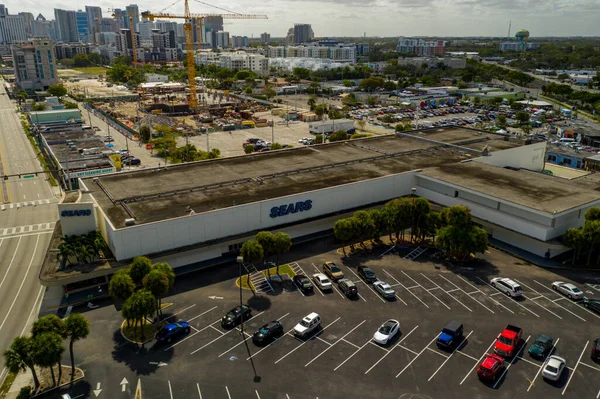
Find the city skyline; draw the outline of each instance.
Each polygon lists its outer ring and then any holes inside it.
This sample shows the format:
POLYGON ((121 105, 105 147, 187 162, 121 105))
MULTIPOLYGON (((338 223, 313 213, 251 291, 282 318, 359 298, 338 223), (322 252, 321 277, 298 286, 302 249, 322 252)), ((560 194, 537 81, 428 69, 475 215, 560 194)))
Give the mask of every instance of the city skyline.
MULTIPOLYGON (((266 14, 270 20, 229 21, 225 30, 232 34, 258 38, 262 32, 270 32, 273 37, 285 37, 288 29, 295 23, 311 24, 316 37, 335 36, 360 37, 366 32, 367 36, 393 37, 398 36, 485 36, 498 37, 507 36, 509 21, 512 21, 512 32, 525 27, 532 32, 532 37, 557 36, 600 36, 597 22, 600 18, 600 10, 594 0, 578 0, 558 2, 542 2, 538 0, 511 0, 503 2, 493 2, 489 0, 451 0, 399 1, 383 2, 379 0, 345 0, 335 2, 330 0, 319 1, 319 13, 314 12, 316 1, 286 0, 282 1, 267 0, 244 2, 235 1, 228 4, 214 4, 238 13, 266 14)), ((130 1, 99 1, 82 4, 74 1, 63 1, 40 4, 31 0, 3 2, 12 14, 23 12, 42 13, 48 20, 54 16, 54 8, 69 10, 85 10, 85 6, 99 6, 108 17, 109 9, 122 8, 135 3, 130 1)), ((139 9, 157 12, 165 8, 163 3, 154 0, 145 2, 137 2, 139 9)), ((193 13, 220 13, 221 11, 191 1, 190 8, 193 13)), ((183 3, 178 3, 166 10, 183 15, 183 3)))

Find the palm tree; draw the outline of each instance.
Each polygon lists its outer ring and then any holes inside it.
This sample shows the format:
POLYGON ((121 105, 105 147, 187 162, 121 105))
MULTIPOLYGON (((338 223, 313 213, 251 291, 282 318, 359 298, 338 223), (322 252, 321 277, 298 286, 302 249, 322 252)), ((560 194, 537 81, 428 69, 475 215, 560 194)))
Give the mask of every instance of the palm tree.
POLYGON ((268 231, 261 231, 255 236, 255 240, 261 245, 264 251, 264 256, 263 263, 268 256, 275 252, 273 247, 274 243, 274 237, 272 233, 268 231))
POLYGON ((154 269, 143 278, 143 285, 146 290, 150 291, 157 301, 156 306, 156 315, 158 320, 161 307, 161 300, 164 295, 168 292, 169 288, 169 281, 167 276, 160 270, 154 269))
POLYGON ((78 253, 81 260, 86 263, 92 263, 94 259, 95 255, 95 251, 93 247, 90 245, 85 244, 79 246, 74 249, 78 253))
POLYGON ((69 339, 69 347, 71 363, 71 382, 74 378, 75 366, 73 348, 75 341, 86 338, 90 331, 90 324, 88 320, 82 315, 78 313, 71 313, 68 318, 64 321, 66 337, 69 339))
POLYGON ((151 261, 146 257, 141 256, 134 258, 129 268, 129 273, 132 278, 136 284, 140 284, 145 276, 150 272, 152 265, 151 261))
POLYGON ((75 252, 73 248, 70 244, 64 242, 58 245, 59 255, 60 261, 62 262, 65 267, 69 265, 70 265, 70 257, 75 255, 75 252))
POLYGON ((275 252, 277 257, 276 262, 277 268, 276 273, 279 274, 279 254, 286 252, 291 248, 292 244, 291 239, 289 235, 283 232, 277 232, 273 237, 273 251, 275 252))
POLYGON ((109 285, 109 293, 113 298, 123 302, 127 300, 134 292, 136 287, 135 283, 129 274, 128 270, 124 269, 117 271, 111 278, 109 285))
POLYGON ((62 345, 62 338, 59 334, 52 332, 45 332, 32 338, 32 355, 34 363, 42 367, 46 367, 50 368, 52 378, 54 387, 56 384, 56 378, 53 368, 58 362, 59 368, 59 374, 61 369, 60 359, 65 349, 62 345))
MULTIPOLYGON (((42 317, 33 323, 32 330, 32 336, 34 339, 42 334, 51 333, 59 335, 63 339, 67 338, 64 321, 55 314, 51 314, 42 317)), ((59 361, 59 370, 58 380, 60 381, 62 376, 62 368, 59 361)))
POLYGON ((127 299, 126 304, 129 309, 130 316, 134 318, 136 325, 139 321, 140 325, 141 339, 145 340, 144 331, 144 319, 153 315, 156 310, 156 299, 151 292, 145 289, 138 290, 131 297, 127 299))
POLYGON ((5 364, 6 367, 10 372, 15 374, 28 368, 31 370, 36 391, 40 384, 36 373, 32 356, 32 339, 29 337, 16 337, 11 344, 10 348, 4 352, 5 364))

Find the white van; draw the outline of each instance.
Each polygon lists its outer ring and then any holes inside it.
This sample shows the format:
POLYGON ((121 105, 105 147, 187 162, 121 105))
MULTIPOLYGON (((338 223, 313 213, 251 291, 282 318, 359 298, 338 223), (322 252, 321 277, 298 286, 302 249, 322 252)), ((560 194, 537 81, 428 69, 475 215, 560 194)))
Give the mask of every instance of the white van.
POLYGON ((318 328, 321 324, 321 320, 320 316, 316 313, 312 312, 301 320, 294 328, 293 332, 295 336, 302 338, 306 338, 310 333, 318 328))
POLYGON ((522 296, 522 289, 518 283, 508 278, 497 277, 491 280, 491 285, 495 288, 504 293, 510 297, 518 297, 522 296))
POLYGON ((560 138, 562 139, 558 140, 557 144, 563 146, 568 145, 575 142, 575 139, 571 138, 560 138))

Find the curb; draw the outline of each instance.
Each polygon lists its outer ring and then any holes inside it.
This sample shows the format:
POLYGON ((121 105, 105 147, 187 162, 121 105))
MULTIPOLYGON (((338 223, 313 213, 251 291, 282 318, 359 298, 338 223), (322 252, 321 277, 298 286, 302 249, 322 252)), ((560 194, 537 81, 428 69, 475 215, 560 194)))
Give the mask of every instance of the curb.
POLYGON ((58 389, 71 384, 71 383, 82 379, 85 378, 85 372, 81 369, 75 366, 76 370, 80 370, 82 374, 82 376, 77 378, 74 378, 72 382, 70 381, 61 385, 56 386, 44 391, 31 396, 31 399, 45 395, 58 389))
POLYGON ((558 266, 542 265, 538 263, 534 262, 519 255, 498 247, 492 244, 488 244, 489 247, 497 251, 505 253, 513 257, 521 260, 535 266, 546 269, 553 269, 572 270, 581 271, 600 272, 600 268, 571 267, 565 266, 558 266))
POLYGON ((136 344, 137 345, 142 344, 140 345, 144 345, 149 342, 155 339, 153 338, 151 338, 143 342, 140 342, 131 340, 124 335, 123 332, 123 325, 128 321, 124 320, 121 325, 120 329, 120 333, 123 338, 130 343, 136 344))

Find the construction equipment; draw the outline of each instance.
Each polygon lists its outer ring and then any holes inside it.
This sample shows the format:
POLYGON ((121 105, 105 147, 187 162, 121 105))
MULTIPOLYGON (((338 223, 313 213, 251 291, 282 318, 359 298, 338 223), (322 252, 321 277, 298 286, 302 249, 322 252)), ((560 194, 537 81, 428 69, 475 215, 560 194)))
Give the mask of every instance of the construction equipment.
MULTIPOLYGON (((136 14, 127 13, 127 16, 129 20, 130 31, 132 46, 132 51, 133 65, 135 69, 138 65, 137 60, 137 51, 135 37, 135 26, 133 20, 134 16, 135 17, 141 16, 136 14)), ((111 12, 112 17, 116 19, 117 18, 121 17, 121 15, 115 13, 113 9, 109 9, 109 12, 111 12)))

